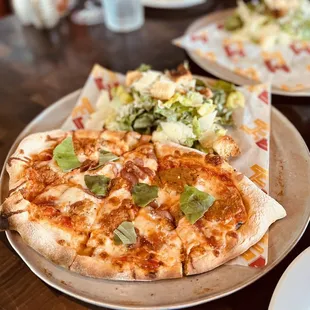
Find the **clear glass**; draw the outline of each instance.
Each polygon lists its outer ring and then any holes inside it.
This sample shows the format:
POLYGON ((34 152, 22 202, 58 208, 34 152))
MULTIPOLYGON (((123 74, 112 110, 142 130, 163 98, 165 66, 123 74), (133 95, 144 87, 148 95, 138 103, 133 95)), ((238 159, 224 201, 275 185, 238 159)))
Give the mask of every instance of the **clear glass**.
POLYGON ((105 23, 108 29, 115 32, 128 32, 133 31, 140 28, 144 23, 144 10, 140 0, 102 0, 103 7, 104 13, 105 23))

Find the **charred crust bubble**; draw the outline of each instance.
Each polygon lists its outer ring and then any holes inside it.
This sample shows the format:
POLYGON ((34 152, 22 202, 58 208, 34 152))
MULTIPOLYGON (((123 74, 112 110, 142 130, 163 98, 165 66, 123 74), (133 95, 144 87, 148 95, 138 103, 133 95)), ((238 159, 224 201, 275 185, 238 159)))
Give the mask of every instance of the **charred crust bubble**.
POLYGON ((237 239, 238 239, 238 234, 234 231, 228 231, 226 235, 232 238, 237 239))
POLYGON ((222 164, 225 161, 218 155, 207 154, 205 157, 205 163, 210 164, 214 165, 212 166, 217 166, 222 164))
POLYGON ((218 250, 213 250, 213 253, 215 257, 218 257, 220 255, 220 251, 218 250))

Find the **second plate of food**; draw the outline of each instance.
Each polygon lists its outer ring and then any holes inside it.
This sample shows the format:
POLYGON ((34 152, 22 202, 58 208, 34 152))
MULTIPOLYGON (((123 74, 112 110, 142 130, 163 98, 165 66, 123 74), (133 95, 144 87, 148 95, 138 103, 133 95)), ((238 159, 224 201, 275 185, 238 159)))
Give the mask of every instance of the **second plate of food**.
MULTIPOLYGON (((240 75, 216 63, 206 59, 202 57, 193 51, 188 50, 189 57, 202 68, 208 72, 219 78, 241 85, 254 85, 260 83, 240 75)), ((185 33, 187 35, 195 32, 213 23, 223 24, 227 18, 231 16, 234 12, 234 8, 213 13, 202 17, 198 19, 190 25, 187 29, 185 33)), ((310 90, 307 89, 298 91, 291 92, 272 86, 272 93, 275 94, 289 96, 310 96, 310 90)))

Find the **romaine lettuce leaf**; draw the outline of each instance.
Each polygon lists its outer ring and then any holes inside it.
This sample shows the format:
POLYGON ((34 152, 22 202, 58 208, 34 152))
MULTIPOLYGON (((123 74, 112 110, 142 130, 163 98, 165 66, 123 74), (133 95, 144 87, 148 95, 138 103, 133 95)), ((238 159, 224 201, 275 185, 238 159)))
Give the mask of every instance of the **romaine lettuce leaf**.
POLYGON ((196 140, 196 137, 192 130, 193 129, 181 122, 161 122, 160 125, 161 131, 160 129, 153 132, 153 141, 164 142, 171 141, 179 144, 188 146, 192 146, 194 141, 196 140))

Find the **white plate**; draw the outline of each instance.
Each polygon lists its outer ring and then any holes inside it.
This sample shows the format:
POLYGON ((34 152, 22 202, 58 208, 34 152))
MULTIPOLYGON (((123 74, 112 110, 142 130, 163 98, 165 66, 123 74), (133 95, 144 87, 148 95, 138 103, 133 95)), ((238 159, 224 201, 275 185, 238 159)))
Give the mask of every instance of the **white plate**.
POLYGON ((269 310, 290 310, 294 309, 299 310, 310 310, 310 247, 303 252, 291 263, 282 276, 279 281, 276 287, 269 306, 269 310))
POLYGON ((157 8, 168 9, 179 9, 191 7, 196 5, 201 4, 207 1, 208 0, 142 0, 142 4, 147 7, 157 8))
MULTIPOLYGON (((269 236, 269 261, 266 267, 254 268, 224 265, 204 274, 176 279, 148 282, 128 282, 94 279, 76 274, 60 267, 47 260, 25 244, 17 233, 7 232, 8 239, 12 246, 28 266, 38 277, 51 286, 71 296, 96 305, 118 309, 169 309, 182 308, 199 304, 223 297, 239 290, 254 282, 276 266, 292 249, 302 235, 307 226, 310 215, 310 198, 306 184, 310 184, 310 175, 309 152, 302 138, 294 127, 280 112, 273 108, 272 113, 270 188, 272 196, 278 200, 286 209, 288 216, 272 225, 269 236)), ((8 155, 9 157, 23 138, 31 133, 59 128, 70 113, 76 102, 80 91, 76 91, 60 100, 45 110, 31 122, 17 138, 8 155)), ((4 200, 8 193, 8 175, 3 168, 0 181, 0 201, 4 200)))
MULTIPOLYGON (((187 52, 192 60, 202 68, 217 77, 231 82, 236 84, 243 85, 251 85, 258 83, 250 79, 237 74, 230 70, 216 63, 211 62, 200 56, 192 51, 188 50, 187 52)), ((209 15, 201 17, 191 24, 186 30, 185 34, 189 34, 195 32, 211 23, 222 23, 229 16, 233 13, 234 9, 230 9, 213 13, 209 15)), ((272 86, 272 93, 275 94, 289 96, 310 96, 310 90, 305 90, 301 91, 289 92, 272 86)))

